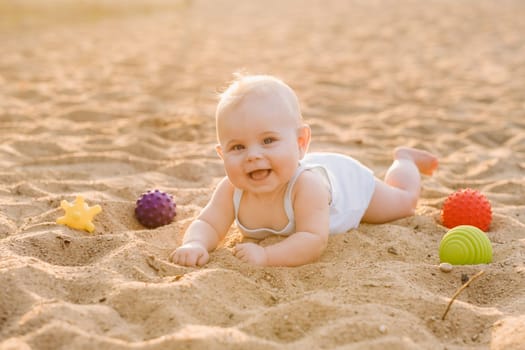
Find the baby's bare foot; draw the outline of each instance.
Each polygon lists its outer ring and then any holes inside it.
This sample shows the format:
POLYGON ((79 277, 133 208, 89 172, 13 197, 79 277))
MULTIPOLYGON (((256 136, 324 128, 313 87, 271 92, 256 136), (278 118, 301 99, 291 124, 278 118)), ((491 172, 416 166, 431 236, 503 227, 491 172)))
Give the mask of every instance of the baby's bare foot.
POLYGON ((430 153, 426 151, 408 147, 397 147, 394 152, 394 159, 408 159, 413 161, 416 165, 421 173, 427 175, 432 175, 438 166, 438 161, 437 157, 430 153))

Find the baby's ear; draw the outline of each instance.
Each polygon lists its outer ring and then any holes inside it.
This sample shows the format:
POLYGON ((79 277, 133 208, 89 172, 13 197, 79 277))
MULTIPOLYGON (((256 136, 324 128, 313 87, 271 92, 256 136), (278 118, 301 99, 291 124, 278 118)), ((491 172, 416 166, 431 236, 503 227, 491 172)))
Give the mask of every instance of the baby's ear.
POLYGON ((218 155, 222 160, 223 158, 223 151, 221 146, 219 145, 221 144, 217 144, 215 147, 215 149, 218 155))
POLYGON ((305 124, 298 128, 298 143, 300 154, 301 159, 303 158, 306 153, 308 149, 311 138, 311 131, 310 126, 305 124))

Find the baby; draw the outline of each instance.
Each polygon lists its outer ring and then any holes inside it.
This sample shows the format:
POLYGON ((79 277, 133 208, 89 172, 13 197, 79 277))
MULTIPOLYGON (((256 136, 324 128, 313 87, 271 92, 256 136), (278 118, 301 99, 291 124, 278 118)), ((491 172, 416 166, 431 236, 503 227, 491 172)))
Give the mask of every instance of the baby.
POLYGON ((303 123, 298 100, 293 90, 281 80, 270 76, 240 76, 222 95, 216 109, 217 152, 223 162, 226 175, 217 186, 209 202, 185 232, 182 245, 170 255, 174 263, 187 266, 201 266, 209 262, 209 252, 213 251, 223 239, 234 221, 244 236, 260 240, 272 234, 286 237, 272 245, 263 246, 253 243, 237 243, 233 254, 242 261, 261 266, 296 266, 313 262, 325 251, 329 234, 343 233, 358 226, 361 221, 369 223, 382 223, 413 215, 420 191, 421 174, 431 175, 438 166, 437 157, 425 151, 404 147, 397 148, 393 153, 394 160, 383 181, 374 177, 373 172, 351 157, 332 153, 307 153, 311 135, 310 127, 303 123))

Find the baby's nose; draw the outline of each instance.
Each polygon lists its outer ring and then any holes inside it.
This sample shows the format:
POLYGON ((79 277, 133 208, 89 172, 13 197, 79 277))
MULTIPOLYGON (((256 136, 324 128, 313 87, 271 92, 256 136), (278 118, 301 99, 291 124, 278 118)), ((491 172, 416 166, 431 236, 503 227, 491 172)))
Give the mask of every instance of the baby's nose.
POLYGON ((261 148, 259 147, 253 146, 248 149, 247 155, 247 159, 250 160, 260 159, 261 158, 263 153, 261 148))

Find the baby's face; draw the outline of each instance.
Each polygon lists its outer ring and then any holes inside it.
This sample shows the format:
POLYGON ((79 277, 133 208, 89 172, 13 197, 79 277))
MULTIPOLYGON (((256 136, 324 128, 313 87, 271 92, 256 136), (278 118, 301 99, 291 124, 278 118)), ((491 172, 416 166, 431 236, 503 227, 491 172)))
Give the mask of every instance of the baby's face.
POLYGON ((304 156, 309 139, 304 140, 302 129, 304 127, 297 116, 290 115, 289 110, 283 102, 271 96, 252 96, 246 97, 236 106, 222 112, 217 119, 217 130, 219 141, 217 150, 224 162, 226 173, 234 186, 243 190, 256 193, 267 193, 277 190, 288 183, 295 172, 300 159, 304 156))

